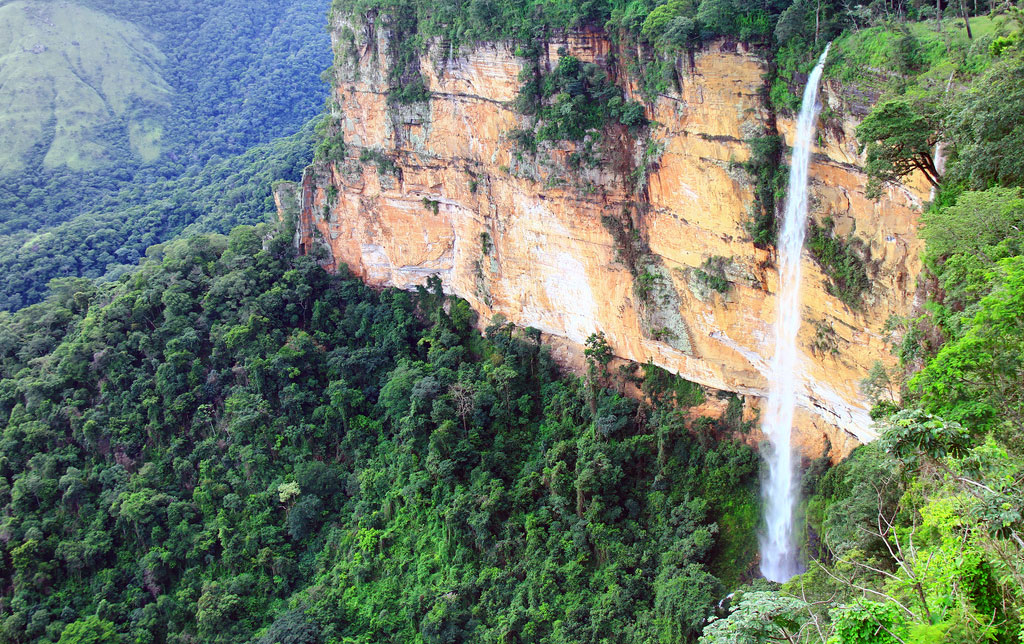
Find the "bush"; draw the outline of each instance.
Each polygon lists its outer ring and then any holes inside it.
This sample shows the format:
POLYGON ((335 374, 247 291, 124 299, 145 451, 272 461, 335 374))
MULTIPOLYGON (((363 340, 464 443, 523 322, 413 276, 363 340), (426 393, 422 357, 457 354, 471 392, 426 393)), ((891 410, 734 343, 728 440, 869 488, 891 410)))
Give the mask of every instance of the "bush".
POLYGON ((706 398, 704 390, 700 385, 668 371, 651 363, 643 364, 643 378, 641 386, 641 390, 646 397, 654 402, 662 402, 689 408, 702 404, 706 398))
POLYGON ((784 197, 787 180, 785 169, 782 163, 783 143, 780 135, 769 135, 749 139, 750 156, 744 167, 756 180, 754 209, 744 226, 754 243, 765 246, 774 244, 777 236, 776 222, 777 202, 784 197))
POLYGON ((363 163, 371 162, 375 163, 380 174, 388 174, 397 175, 398 168, 394 161, 382 151, 377 149, 364 148, 360 153, 359 161, 363 163))
POLYGON ((862 255, 866 254, 869 261, 870 253, 861 240, 851 235, 845 239, 838 239, 833 232, 833 221, 827 217, 821 226, 811 220, 809 224, 807 247, 811 254, 828 277, 827 291, 852 308, 859 308, 863 294, 870 288, 870 282, 862 255))
POLYGON ((725 272, 725 266, 730 262, 727 258, 717 255, 705 259, 700 268, 695 271, 697 278, 706 286, 720 293, 727 293, 731 287, 731 283, 727 280, 725 272))
POLYGON ((625 100, 621 89, 612 83, 605 71, 595 64, 582 62, 574 56, 562 55, 556 68, 549 74, 541 74, 538 69, 524 70, 523 83, 515 101, 516 108, 523 114, 536 114, 539 126, 535 133, 531 130, 516 129, 509 135, 524 150, 535 151, 538 141, 581 141, 589 134, 597 136, 607 124, 617 122, 628 127, 634 134, 648 123, 642 105, 633 101, 625 100))

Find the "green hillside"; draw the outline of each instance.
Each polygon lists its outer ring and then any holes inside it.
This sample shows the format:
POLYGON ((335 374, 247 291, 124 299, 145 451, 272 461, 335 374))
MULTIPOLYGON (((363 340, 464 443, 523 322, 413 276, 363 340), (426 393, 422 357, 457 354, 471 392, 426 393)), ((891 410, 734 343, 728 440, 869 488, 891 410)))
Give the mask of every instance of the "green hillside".
POLYGON ((723 438, 741 427, 704 423, 700 440, 688 435, 684 410, 670 404, 679 379, 653 367, 643 388, 662 403, 649 408, 601 386, 610 376, 599 357, 590 378, 561 378, 539 333, 496 322, 480 337, 466 301, 447 301, 439 292, 373 291, 351 276, 328 275, 312 257, 295 256, 292 226, 237 227, 229 236, 199 236, 157 247, 139 270, 110 285, 65 279, 46 302, 0 318, 0 511, 0 642, 132 642, 301 644, 407 642, 618 642, 693 639, 709 604, 744 572, 753 553, 757 460, 751 448, 723 438))
MULTIPOLYGON (((0 4, 0 175, 31 171, 115 169, 114 174, 134 173, 154 163, 161 173, 175 172, 216 155, 227 156, 293 132, 320 109, 325 89, 318 76, 331 62, 329 41, 323 25, 328 0, 241 1, 126 0, 14 0, 0 4)), ((0 219, 5 204, 0 192, 0 219)))
POLYGON ((312 155, 313 127, 305 127, 295 135, 256 146, 243 154, 195 168, 179 177, 123 191, 100 208, 38 232, 26 231, 0 236, 0 275, 7 276, 0 284, 0 309, 15 310, 45 297, 50 279, 68 277, 112 277, 134 268, 149 246, 171 239, 184 232, 226 232, 236 225, 260 223, 274 216, 275 209, 271 195, 272 183, 283 179, 298 180, 312 155))
POLYGON ((133 265, 149 245, 165 241, 199 219, 207 222, 203 230, 227 232, 233 224, 262 222, 271 180, 293 178, 309 159, 310 131, 294 138, 321 110, 327 89, 320 77, 332 60, 325 20, 327 0, 0 0, 0 267, 15 279, 5 279, 0 308, 13 309, 38 301, 52 277, 99 276, 126 263, 133 265), (231 205, 225 209, 223 195, 231 195, 231 205))
POLYGON ((0 6, 0 173, 20 172, 42 163, 43 167, 89 170, 121 161, 127 149, 141 161, 153 161, 159 158, 163 116, 170 108, 173 91, 161 74, 166 58, 148 35, 134 25, 99 11, 71 2, 21 0, 0 6))

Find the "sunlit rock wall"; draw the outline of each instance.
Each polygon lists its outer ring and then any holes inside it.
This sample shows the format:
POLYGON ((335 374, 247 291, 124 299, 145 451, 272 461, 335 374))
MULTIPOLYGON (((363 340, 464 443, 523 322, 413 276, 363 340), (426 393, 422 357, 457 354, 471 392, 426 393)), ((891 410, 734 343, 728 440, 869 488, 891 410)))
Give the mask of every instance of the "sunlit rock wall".
MULTIPOLYGON (((753 409, 767 392, 778 284, 772 249, 756 248, 743 228, 753 201, 754 180, 741 165, 751 155, 747 140, 764 134, 772 116, 762 102, 767 62, 740 44, 719 42, 680 62, 681 87, 646 106, 654 125, 639 141, 616 129, 605 134, 601 164, 572 171, 566 162, 573 145, 541 146, 537 156, 521 153, 506 134, 527 122, 511 106, 524 62, 506 42, 464 49, 452 60, 440 46, 421 56, 420 66, 432 95, 428 102, 406 106, 387 104, 388 30, 337 22, 334 113, 347 144, 346 160, 314 165, 306 174, 299 241, 305 246, 325 242, 335 265, 343 263, 372 285, 410 288, 437 274, 448 292, 466 298, 486 321, 499 312, 516 325, 534 327, 559 340, 557 352, 566 364, 581 366, 581 346, 590 334, 602 330, 619 358, 654 363, 710 388, 742 394, 753 409), (708 288, 696 272, 712 256, 724 257, 729 289, 725 295, 708 288), (647 250, 630 262, 614 232, 616 225, 628 228, 647 250), (655 277, 650 289, 638 288, 635 275, 642 270, 655 277)), ((835 458, 875 436, 858 384, 875 360, 892 361, 882 328, 889 316, 907 312, 912 305, 920 244, 914 233, 924 188, 894 189, 878 203, 864 198, 865 177, 854 139, 855 117, 823 123, 811 170, 813 219, 833 218, 838 235, 855 234, 870 248, 873 285, 859 310, 852 310, 827 292, 822 270, 806 252, 802 293, 805 319, 800 338, 805 360, 795 438, 806 456, 819 456, 829 443, 835 458)), ((554 68, 560 47, 583 60, 606 64, 613 47, 602 33, 573 33, 551 41, 540 63, 554 68)), ((827 84, 822 95, 836 114, 853 114, 836 87, 827 84)), ((777 129, 789 143, 795 124, 780 114, 777 129)), ((633 81, 619 77, 615 80, 632 93, 633 81)))

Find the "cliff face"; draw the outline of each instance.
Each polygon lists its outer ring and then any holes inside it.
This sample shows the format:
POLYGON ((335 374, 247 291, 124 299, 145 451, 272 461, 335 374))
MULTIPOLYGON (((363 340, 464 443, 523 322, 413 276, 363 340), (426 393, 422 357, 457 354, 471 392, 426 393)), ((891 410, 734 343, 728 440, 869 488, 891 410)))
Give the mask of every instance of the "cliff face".
MULTIPOLYGON (((741 45, 719 42, 681 63, 681 87, 646 107, 653 125, 648 136, 637 142, 622 132, 606 134, 602 162, 595 168, 570 169, 566 161, 573 145, 542 146, 536 155, 522 154, 506 134, 526 122, 510 105, 518 90, 522 61, 507 43, 480 45, 446 61, 447 50, 427 52, 419 63, 432 98, 411 106, 387 105, 388 35, 385 30, 338 24, 336 39, 336 120, 348 149, 345 159, 312 166, 304 179, 300 236, 302 244, 326 243, 335 264, 343 263, 372 285, 410 288, 437 274, 447 291, 467 299, 486 321, 499 312, 516 325, 536 327, 555 339, 565 362, 581 364, 581 348, 589 334, 603 330, 617 357, 638 362, 651 361, 702 385, 744 395, 752 407, 767 393, 778 285, 772 250, 756 247, 743 227, 754 198, 755 179, 741 165, 751 154, 747 140, 763 134, 771 116, 760 99, 768 64, 741 45), (699 269, 713 257, 730 285, 725 294, 709 287, 699 269)), ((834 120, 823 128, 811 168, 813 219, 833 218, 837 235, 856 234, 870 251, 872 286, 859 310, 852 310, 826 291, 826 276, 805 251, 804 262, 803 388, 795 433, 805 455, 819 456, 828 440, 836 457, 873 437, 867 404, 857 386, 875 360, 891 361, 882 328, 890 315, 906 313, 912 304, 919 244, 914 232, 923 188, 892 190, 880 203, 867 200, 851 120, 834 120)), ((601 33, 575 33, 551 41, 540 64, 555 67, 560 47, 583 60, 606 64, 613 47, 601 33)), ((842 97, 827 84, 822 93, 831 106, 842 111, 842 97)), ((777 130, 790 143, 795 123, 779 116, 777 130)))

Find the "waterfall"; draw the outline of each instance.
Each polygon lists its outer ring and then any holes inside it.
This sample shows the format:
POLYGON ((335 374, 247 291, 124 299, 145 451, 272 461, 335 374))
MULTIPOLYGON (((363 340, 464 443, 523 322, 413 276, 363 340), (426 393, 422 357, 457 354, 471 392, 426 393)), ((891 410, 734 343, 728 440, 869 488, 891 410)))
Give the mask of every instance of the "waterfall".
POLYGON ((779 260, 778 308, 775 329, 775 350, 771 365, 771 386, 762 427, 771 444, 766 456, 768 471, 762 492, 765 509, 765 531, 760 535, 761 555, 761 572, 768 580, 785 581, 802 571, 793 537, 793 516, 798 494, 798 485, 791 444, 791 437, 799 374, 797 339, 801 318, 799 291, 801 279, 801 258, 806 226, 808 169, 818 111, 817 99, 819 83, 830 44, 822 54, 809 77, 803 96, 794 142, 785 211, 777 245, 779 260))

